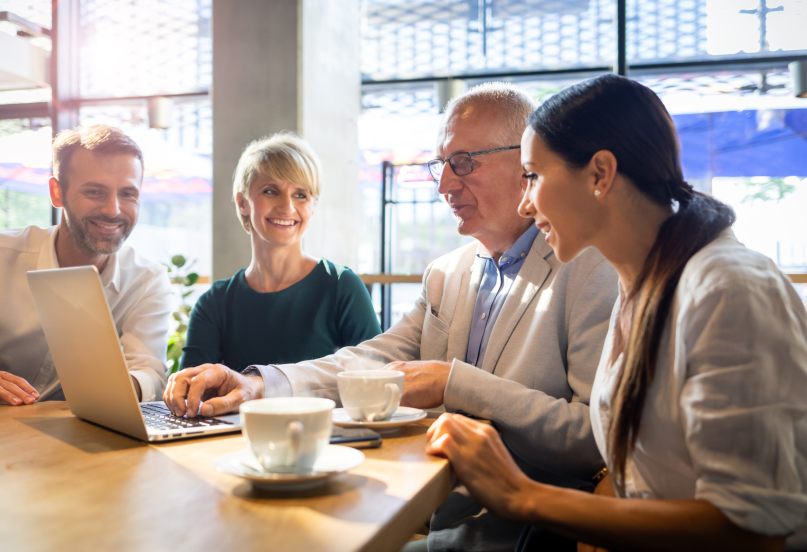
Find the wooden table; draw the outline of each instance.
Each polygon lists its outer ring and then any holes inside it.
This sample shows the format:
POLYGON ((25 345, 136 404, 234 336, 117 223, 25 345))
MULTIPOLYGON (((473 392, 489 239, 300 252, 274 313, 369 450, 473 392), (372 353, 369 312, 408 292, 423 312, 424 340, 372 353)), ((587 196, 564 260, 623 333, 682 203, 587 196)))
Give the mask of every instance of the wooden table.
POLYGON ((214 471, 213 461, 221 455, 246 448, 241 434, 152 445, 143 443, 74 418, 64 402, 49 402, 23 407, 0 406, 0 549, 12 551, 181 551, 337 551, 380 550, 397 551, 446 497, 451 487, 451 473, 447 461, 424 454, 426 424, 414 424, 385 437, 382 448, 363 451, 368 459, 359 467, 334 478, 319 489, 282 494, 261 493, 239 478, 214 471))

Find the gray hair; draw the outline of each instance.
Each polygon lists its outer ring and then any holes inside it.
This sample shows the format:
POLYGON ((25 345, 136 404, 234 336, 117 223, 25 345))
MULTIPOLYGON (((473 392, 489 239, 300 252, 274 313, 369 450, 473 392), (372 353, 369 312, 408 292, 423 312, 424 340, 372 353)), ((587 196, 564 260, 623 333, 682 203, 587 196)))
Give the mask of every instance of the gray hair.
MULTIPOLYGON (((252 182, 260 175, 276 180, 292 182, 306 189, 314 199, 319 197, 321 189, 321 175, 320 160, 307 141, 290 131, 285 131, 254 141, 247 145, 238 163, 233 180, 233 198, 237 199, 238 192, 248 196, 252 182)), ((236 211, 242 225, 247 232, 252 232, 249 216, 240 214, 236 200, 236 211)))
POLYGON ((527 126, 526 120, 535 108, 532 99, 523 89, 510 83, 500 82, 487 82, 479 85, 459 96, 453 98, 447 103, 444 122, 454 111, 473 106, 488 105, 500 109, 503 113, 502 124, 492 131, 490 136, 493 147, 505 147, 520 144, 522 135, 527 126))

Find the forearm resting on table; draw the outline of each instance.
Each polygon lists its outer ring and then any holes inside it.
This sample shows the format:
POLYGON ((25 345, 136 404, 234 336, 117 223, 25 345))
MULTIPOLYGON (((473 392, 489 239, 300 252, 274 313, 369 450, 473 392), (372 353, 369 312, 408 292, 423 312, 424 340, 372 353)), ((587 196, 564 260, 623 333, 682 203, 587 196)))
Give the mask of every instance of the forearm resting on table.
POLYGON ((595 544, 599 547, 622 552, 639 551, 677 551, 684 550, 688 552, 721 550, 744 551, 784 551, 785 537, 771 537, 750 532, 736 526, 717 508, 707 501, 694 499, 674 500, 622 499, 528 482, 528 488, 522 492, 521 509, 516 515, 521 521, 540 526, 575 540, 595 544))

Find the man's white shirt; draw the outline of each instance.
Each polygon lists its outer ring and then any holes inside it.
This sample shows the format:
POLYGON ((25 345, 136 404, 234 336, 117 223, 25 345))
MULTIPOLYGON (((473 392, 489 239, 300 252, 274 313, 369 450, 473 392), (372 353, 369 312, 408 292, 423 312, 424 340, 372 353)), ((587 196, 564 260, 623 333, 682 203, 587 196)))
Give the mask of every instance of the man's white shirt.
MULTIPOLYGON (((165 363, 170 311, 170 284, 165 266, 140 258, 132 248, 124 246, 116 253, 110 256, 100 276, 111 312, 123 349, 130 374, 137 379, 142 391, 142 402, 158 400, 167 384, 165 363)), ((26 277, 28 271, 59 268, 55 247, 58 225, 45 229, 33 226, 20 229, 0 231, 0 370, 25 378, 45 399, 43 392, 50 393, 58 388, 58 378, 39 319, 26 277)))

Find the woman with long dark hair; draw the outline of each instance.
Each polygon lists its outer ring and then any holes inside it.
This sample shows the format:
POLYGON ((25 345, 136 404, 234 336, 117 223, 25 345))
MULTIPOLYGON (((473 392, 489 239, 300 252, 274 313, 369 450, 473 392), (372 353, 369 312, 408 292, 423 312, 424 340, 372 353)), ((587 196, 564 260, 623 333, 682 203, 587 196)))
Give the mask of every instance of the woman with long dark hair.
POLYGON ((807 313, 790 282, 769 259, 742 246, 730 229, 736 217, 728 206, 691 188, 683 179, 674 125, 659 98, 648 88, 622 77, 608 74, 571 87, 552 97, 531 115, 522 142, 525 196, 518 212, 534 219, 560 260, 567 263, 589 246, 597 247, 617 269, 621 288, 592 392, 590 411, 596 439, 608 467, 594 494, 542 485, 521 474, 494 429, 457 415, 446 414, 430 428, 427 451, 448 457, 460 479, 483 505, 504 518, 518 520, 593 546, 621 550, 764 550, 807 549, 807 313))

